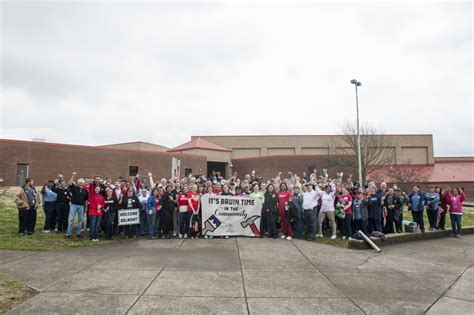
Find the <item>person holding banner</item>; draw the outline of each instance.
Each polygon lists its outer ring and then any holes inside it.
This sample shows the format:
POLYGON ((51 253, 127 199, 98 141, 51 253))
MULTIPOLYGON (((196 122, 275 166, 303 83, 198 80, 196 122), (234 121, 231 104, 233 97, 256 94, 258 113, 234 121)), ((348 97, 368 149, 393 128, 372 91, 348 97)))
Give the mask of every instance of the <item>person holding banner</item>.
POLYGON ((278 194, 278 213, 282 224, 282 228, 281 232, 282 232, 281 238, 283 239, 292 240, 293 236, 293 229, 289 221, 289 203, 291 202, 292 196, 291 192, 288 191, 287 183, 281 183, 279 187, 280 187, 278 194))
POLYGON ((266 230, 268 230, 268 237, 275 239, 277 238, 276 216, 278 215, 278 196, 274 188, 273 184, 269 184, 266 188, 262 210, 260 229, 260 238, 264 237, 266 230))
MULTIPOLYGON (((148 232, 150 240, 151 239, 156 239, 155 230, 155 225, 157 214, 160 211, 161 207, 159 201, 158 190, 157 188, 153 188, 152 192, 148 199, 146 207, 147 217, 146 223, 148 227, 148 232)), ((141 224, 145 224, 145 222, 141 222, 141 224)))
POLYGON ((225 196, 233 196, 232 192, 230 192, 230 188, 228 184, 223 184, 222 187, 222 193, 221 191, 220 195, 225 196))
MULTIPOLYGON (((264 204, 265 200, 264 193, 260 191, 260 187, 258 183, 254 183, 252 187, 252 191, 249 195, 249 197, 252 197, 261 199, 264 204)), ((265 232, 267 224, 266 219, 266 214, 263 210, 263 207, 262 210, 262 214, 260 222, 260 234, 262 238, 265 234, 265 232)))
POLYGON ((199 230, 199 206, 200 196, 197 192, 197 186, 198 185, 194 184, 191 187, 191 191, 189 192, 187 196, 188 202, 188 211, 191 213, 189 225, 190 225, 190 234, 192 239, 197 238, 199 230))
MULTIPOLYGON (((134 188, 130 186, 127 190, 127 194, 123 197, 121 207, 122 205, 122 209, 136 209, 138 210, 140 206, 140 203, 138 199, 134 193, 134 188)), ((131 224, 133 225, 123 225, 123 231, 122 238, 128 239, 130 237, 136 237, 136 224, 131 224)))
POLYGON ((88 188, 89 214, 90 223, 89 230, 89 240, 94 241, 99 241, 98 236, 101 218, 103 213, 103 209, 105 205, 104 197, 101 194, 101 186, 91 183, 88 188))

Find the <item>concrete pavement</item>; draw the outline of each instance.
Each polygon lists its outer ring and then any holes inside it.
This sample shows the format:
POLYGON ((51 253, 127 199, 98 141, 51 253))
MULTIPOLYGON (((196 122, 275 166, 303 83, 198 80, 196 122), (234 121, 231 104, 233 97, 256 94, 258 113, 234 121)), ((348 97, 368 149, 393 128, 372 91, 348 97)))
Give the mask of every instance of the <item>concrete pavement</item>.
POLYGON ((36 296, 13 309, 10 314, 76 313, 127 314, 149 313, 246 314, 314 313, 321 314, 347 313, 356 314, 436 314, 451 313, 468 314, 474 310, 474 235, 469 235, 460 239, 448 238, 394 245, 386 248, 381 255, 369 250, 360 251, 333 247, 312 242, 243 238, 204 240, 142 240, 54 252, 0 251, 0 271, 17 279, 40 291, 36 296))

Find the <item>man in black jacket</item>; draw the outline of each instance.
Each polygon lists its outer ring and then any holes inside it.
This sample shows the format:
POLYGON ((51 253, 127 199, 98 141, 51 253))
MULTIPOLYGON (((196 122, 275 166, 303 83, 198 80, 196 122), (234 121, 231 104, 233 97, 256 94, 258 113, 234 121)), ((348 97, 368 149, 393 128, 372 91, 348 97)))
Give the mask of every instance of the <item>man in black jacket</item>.
POLYGON ((68 224, 66 234, 67 238, 71 237, 72 233, 72 229, 76 213, 77 213, 78 219, 77 232, 76 234, 78 238, 82 238, 83 221, 84 215, 84 211, 88 197, 88 193, 85 187, 85 181, 81 177, 78 181, 77 186, 74 182, 74 178, 77 172, 73 172, 71 179, 69 181, 69 188, 71 192, 71 203, 70 210, 68 218, 68 224))
POLYGON ((57 195, 56 205, 56 209, 58 224, 58 233, 62 233, 66 232, 68 225, 68 219, 70 208, 71 192, 64 179, 57 179, 55 184, 52 189, 57 195))
POLYGON ((173 212, 175 208, 175 199, 172 193, 172 186, 168 185, 166 188, 166 192, 164 192, 160 200, 160 204, 162 207, 160 211, 159 211, 161 227, 163 231, 163 239, 167 239, 171 238, 170 233, 171 223, 173 212))

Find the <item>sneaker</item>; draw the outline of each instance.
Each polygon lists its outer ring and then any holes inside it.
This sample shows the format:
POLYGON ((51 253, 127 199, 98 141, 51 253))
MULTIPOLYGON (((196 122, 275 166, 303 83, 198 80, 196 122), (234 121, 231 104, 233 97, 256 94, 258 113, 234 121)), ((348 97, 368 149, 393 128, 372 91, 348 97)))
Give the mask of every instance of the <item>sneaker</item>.
POLYGON ((290 236, 289 235, 286 239, 290 241, 292 240, 292 237, 290 236))
POLYGON ((342 240, 346 240, 346 237, 344 236, 343 235, 342 240))
POLYGON ((180 234, 178 235, 179 239, 182 239, 184 237, 182 236, 184 235, 180 234))
POLYGON ((96 239, 91 240, 94 242, 98 242, 100 240, 96 239))
POLYGON ((184 239, 187 239, 188 237, 188 235, 186 234, 184 234, 184 239))
POLYGON ((354 240, 353 239, 352 237, 348 237, 349 242, 350 240, 354 240))
POLYGON ((318 234, 317 233, 316 238, 321 238, 324 236, 322 234, 318 234))
POLYGON ((212 234, 210 237, 209 235, 209 239, 213 239, 213 238, 212 234))
POLYGON ((24 233, 19 233, 20 236, 24 236, 26 234, 24 233))
POLYGON ((461 235, 460 234, 456 234, 455 237, 457 238, 461 238, 461 235))
POLYGON ((50 232, 50 230, 43 230, 44 235, 45 234, 49 234, 50 232))
POLYGON ((332 240, 337 238, 337 236, 335 235, 333 235, 329 238, 332 240))
POLYGON ((66 234, 65 237, 66 238, 71 238, 71 235, 66 234))
POLYGON ((229 236, 225 236, 225 239, 229 239, 229 236))
POLYGON ((281 239, 285 239, 287 237, 285 235, 281 235, 281 239))
POLYGON ((316 238, 309 237, 308 236, 307 241, 314 241, 315 239, 316 238))
POLYGON ((29 232, 31 231, 27 232, 28 235, 32 235, 33 233, 34 232, 29 232))

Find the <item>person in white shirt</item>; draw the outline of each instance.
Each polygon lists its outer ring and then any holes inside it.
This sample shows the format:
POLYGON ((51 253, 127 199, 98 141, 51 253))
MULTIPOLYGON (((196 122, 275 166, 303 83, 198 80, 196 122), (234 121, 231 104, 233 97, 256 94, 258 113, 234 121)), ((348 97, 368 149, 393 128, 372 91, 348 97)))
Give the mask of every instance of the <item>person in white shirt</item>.
POLYGON ((331 239, 336 239, 336 233, 335 210, 334 206, 335 194, 331 189, 331 185, 326 185, 324 191, 319 196, 321 199, 321 207, 320 211, 318 215, 318 233, 315 237, 323 237, 322 232, 322 224, 326 217, 328 218, 331 224, 332 230, 332 234, 331 239))
POLYGON ((314 191, 312 184, 306 183, 306 190, 303 194, 303 201, 302 206, 304 213, 304 219, 306 228, 307 240, 311 241, 315 239, 316 231, 315 226, 317 214, 317 204, 318 204, 317 200, 319 195, 318 191, 314 191))

